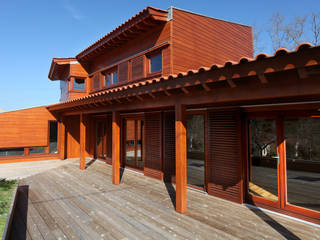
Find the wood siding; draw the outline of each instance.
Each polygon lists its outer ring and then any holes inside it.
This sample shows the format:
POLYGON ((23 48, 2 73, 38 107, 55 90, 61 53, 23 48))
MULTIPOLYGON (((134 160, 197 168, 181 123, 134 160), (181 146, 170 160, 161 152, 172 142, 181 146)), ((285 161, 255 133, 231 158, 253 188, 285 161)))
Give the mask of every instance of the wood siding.
POLYGON ((128 64, 129 66, 128 62, 124 62, 124 63, 119 64, 118 69, 119 82, 127 82, 128 80, 128 69, 129 71, 128 66, 129 68, 128 64))
POLYGON ((131 80, 136 80, 145 77, 145 56, 140 56, 133 59, 132 58, 131 65, 131 80))
POLYGON ((160 112, 156 113, 146 113, 145 116, 145 163, 144 174, 148 176, 154 177, 162 180, 162 161, 161 146, 162 148, 161 139, 162 141, 161 132, 162 128, 161 127, 161 113, 160 112))
POLYGON ((242 197, 241 174, 241 152, 240 125, 240 112, 236 109, 227 109, 211 112, 209 112, 208 117, 208 193, 220 197, 237 202, 241 202, 242 197))
POLYGON ((164 167, 163 165, 164 173, 164 181, 171 182, 175 182, 175 113, 173 112, 165 112, 164 115, 164 120, 163 124, 164 128, 164 161, 163 159, 164 167))
POLYGON ((224 21, 207 17, 184 11, 176 9, 173 9, 173 28, 172 32, 173 62, 173 73, 175 74, 193 69, 197 69, 203 66, 210 66, 214 64, 223 64, 227 61, 238 61, 243 57, 252 57, 253 54, 252 31, 250 27, 224 21))
POLYGON ((33 108, 3 113, 0 114, 0 148, 28 147, 37 146, 48 146, 48 132, 49 120, 57 120, 44 106, 33 108))
POLYGON ((169 41, 169 35, 170 27, 168 23, 163 23, 158 26, 152 29, 147 32, 143 33, 138 37, 134 39, 129 41, 121 46, 112 50, 107 53, 96 58, 91 64, 91 72, 94 72, 104 67, 115 64, 115 63, 132 56, 164 42, 169 41))

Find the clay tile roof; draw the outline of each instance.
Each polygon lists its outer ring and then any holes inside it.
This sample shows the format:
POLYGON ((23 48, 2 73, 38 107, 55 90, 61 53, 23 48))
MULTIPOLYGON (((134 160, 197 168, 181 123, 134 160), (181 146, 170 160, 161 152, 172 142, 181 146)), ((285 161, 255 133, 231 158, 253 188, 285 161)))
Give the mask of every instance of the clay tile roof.
MULTIPOLYGON (((133 83, 129 83, 124 87, 119 87, 112 89, 104 90, 98 93, 93 93, 85 97, 80 98, 48 106, 49 110, 50 108, 54 109, 56 107, 60 106, 62 109, 70 103, 77 102, 81 103, 84 99, 89 98, 88 99, 96 97, 100 95, 105 95, 111 92, 118 91, 123 91, 123 89, 139 87, 141 85, 152 84, 163 81, 169 81, 186 76, 197 74, 202 72, 219 70, 227 67, 231 67, 242 64, 259 62, 264 59, 269 59, 279 57, 290 54, 301 52, 309 49, 316 48, 320 49, 320 46, 313 46, 309 43, 302 43, 297 47, 295 51, 290 51, 286 49, 282 48, 276 50, 274 54, 270 55, 263 53, 258 54, 255 59, 245 58, 240 58, 239 62, 226 61, 224 65, 215 65, 215 64, 210 67, 201 67, 195 70, 190 70, 186 72, 182 72, 175 75, 169 75, 164 77, 146 80, 141 82, 133 83)), ((320 64, 320 60, 318 58, 315 60, 310 58, 309 61, 304 63, 306 67, 307 66, 316 64, 320 64)), ((273 66, 275 67, 270 67, 265 70, 265 73, 274 72, 277 66, 273 66)), ((248 72, 247 76, 257 75, 257 72, 253 69, 252 71, 248 72)), ((233 76, 237 77, 241 76, 237 73, 233 73, 233 76)), ((288 64, 283 67, 284 71, 288 64)), ((288 69, 293 69, 292 68, 286 68, 288 69)))

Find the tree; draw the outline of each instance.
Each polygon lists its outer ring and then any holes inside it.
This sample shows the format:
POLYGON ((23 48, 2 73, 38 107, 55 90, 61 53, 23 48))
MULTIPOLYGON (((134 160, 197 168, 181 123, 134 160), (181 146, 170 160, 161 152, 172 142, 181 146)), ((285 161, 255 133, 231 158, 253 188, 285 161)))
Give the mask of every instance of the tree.
POLYGON ((253 47, 254 55, 255 55, 260 52, 264 51, 264 47, 265 48, 262 42, 262 36, 261 38, 262 30, 257 24, 255 24, 252 26, 253 32, 253 47))
POLYGON ((274 51, 279 48, 285 47, 286 46, 285 42, 286 38, 286 33, 284 25, 284 17, 285 16, 281 15, 278 11, 271 16, 269 26, 267 30, 272 43, 272 47, 274 51))
POLYGON ((313 41, 311 42, 315 45, 319 45, 320 43, 320 14, 318 13, 312 13, 311 16, 311 28, 313 36, 313 41))
POLYGON ((296 16, 292 21, 284 27, 285 37, 285 41, 287 48, 294 50, 301 42, 303 42, 303 36, 305 31, 305 27, 307 18, 304 16, 296 16))

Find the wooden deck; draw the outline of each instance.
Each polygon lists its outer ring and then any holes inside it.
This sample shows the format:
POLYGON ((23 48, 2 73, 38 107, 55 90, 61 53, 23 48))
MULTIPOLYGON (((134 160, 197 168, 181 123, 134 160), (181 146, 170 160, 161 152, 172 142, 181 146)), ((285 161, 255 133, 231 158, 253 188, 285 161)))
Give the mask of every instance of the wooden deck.
POLYGON ((182 215, 174 211, 174 186, 127 170, 124 171, 120 185, 112 185, 111 166, 97 161, 93 162, 85 171, 79 170, 79 162, 67 160, 71 163, 26 178, 20 181, 19 195, 12 228, 11 239, 260 239, 320 239, 320 228, 315 227, 279 216, 250 209, 245 206, 233 203, 188 189, 188 209, 186 214, 182 215))

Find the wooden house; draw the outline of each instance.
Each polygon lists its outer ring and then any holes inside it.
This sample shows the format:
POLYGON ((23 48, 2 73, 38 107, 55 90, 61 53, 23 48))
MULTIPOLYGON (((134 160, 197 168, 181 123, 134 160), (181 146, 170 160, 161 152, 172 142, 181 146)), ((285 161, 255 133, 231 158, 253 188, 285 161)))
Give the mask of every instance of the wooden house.
POLYGON ((0 128, 0 149, 23 148, 24 157, 0 157, 3 162, 34 159, 30 151, 33 147, 44 147, 45 151, 35 155, 47 159, 53 155, 61 159, 80 158, 80 168, 85 170, 85 159, 89 157, 102 160, 113 166, 113 184, 120 184, 120 168, 129 168, 151 177, 176 184, 176 210, 183 214, 187 209, 187 186, 238 203, 248 203, 316 223, 320 223, 320 103, 320 47, 301 43, 294 52, 281 48, 272 55, 260 54, 253 59, 252 31, 250 27, 224 21, 175 8, 164 10, 148 7, 143 10, 72 58, 53 58, 48 78, 61 81, 61 102, 50 106, 27 110, 23 114, 38 110, 42 117, 22 128, 20 118, 12 118, 16 113, 0 113, 0 123, 10 127, 4 129, 0 128), (48 123, 53 119, 57 120, 57 152, 50 153, 50 133, 48 123), (40 126, 49 133, 44 136, 23 134, 40 126), (10 142, 2 139, 11 138, 10 142))

